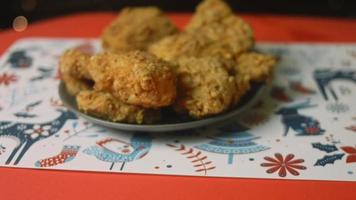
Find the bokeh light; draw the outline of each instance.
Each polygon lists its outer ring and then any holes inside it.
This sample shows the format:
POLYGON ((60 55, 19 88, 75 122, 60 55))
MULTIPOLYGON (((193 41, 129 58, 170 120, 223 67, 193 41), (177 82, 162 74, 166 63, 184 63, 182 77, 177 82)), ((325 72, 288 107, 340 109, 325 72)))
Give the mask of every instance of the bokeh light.
POLYGON ((26 30, 26 29, 28 25, 28 21, 26 17, 22 16, 17 16, 13 21, 12 25, 14 30, 18 32, 22 32, 22 31, 26 30))

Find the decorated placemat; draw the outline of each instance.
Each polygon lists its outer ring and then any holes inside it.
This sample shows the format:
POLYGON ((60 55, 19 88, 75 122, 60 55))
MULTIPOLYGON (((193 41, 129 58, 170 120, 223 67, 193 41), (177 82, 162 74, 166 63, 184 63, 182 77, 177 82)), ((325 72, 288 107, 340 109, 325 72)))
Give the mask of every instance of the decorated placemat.
POLYGON ((99 42, 95 40, 71 39, 29 38, 18 41, 3 55, 0 64, 0 165, 4 167, 111 172, 199 176, 321 180, 356 181, 356 45, 314 44, 299 44, 265 43, 257 45, 257 50, 279 56, 279 64, 273 82, 255 104, 244 113, 227 123, 191 130, 166 133, 132 133, 99 127, 80 118, 65 108, 57 95, 60 76, 58 72, 58 59, 62 52, 70 47, 92 52, 99 51, 99 42))

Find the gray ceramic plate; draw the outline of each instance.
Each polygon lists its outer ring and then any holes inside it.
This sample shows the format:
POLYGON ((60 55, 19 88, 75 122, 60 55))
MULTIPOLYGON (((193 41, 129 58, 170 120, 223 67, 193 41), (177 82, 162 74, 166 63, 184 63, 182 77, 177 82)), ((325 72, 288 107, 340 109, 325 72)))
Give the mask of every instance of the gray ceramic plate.
POLYGON ((68 93, 63 82, 59 83, 59 95, 62 101, 67 108, 72 111, 78 115, 95 124, 101 125, 106 127, 111 128, 122 130, 133 131, 156 132, 163 132, 176 131, 201 127, 210 125, 228 120, 236 116, 244 111, 248 107, 255 102, 257 98, 262 92, 265 86, 260 84, 258 85, 254 85, 250 91, 244 96, 240 104, 233 109, 229 111, 216 116, 211 117, 199 120, 195 120, 187 117, 178 116, 173 112, 169 110, 162 110, 162 121, 157 124, 147 125, 143 125, 123 123, 113 122, 94 117, 86 114, 78 110, 75 98, 68 93))

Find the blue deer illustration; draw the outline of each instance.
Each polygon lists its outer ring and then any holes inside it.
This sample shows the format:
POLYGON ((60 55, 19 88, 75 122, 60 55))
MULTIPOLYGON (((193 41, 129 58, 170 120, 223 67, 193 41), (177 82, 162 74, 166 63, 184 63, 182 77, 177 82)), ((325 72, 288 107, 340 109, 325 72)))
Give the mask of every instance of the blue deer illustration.
POLYGON ((67 120, 73 119, 77 119, 77 116, 73 113, 69 111, 65 111, 61 109, 56 110, 61 114, 57 118, 51 121, 44 123, 20 123, 9 121, 4 121, 0 122, 0 136, 8 136, 17 140, 18 144, 13 150, 7 160, 5 164, 8 165, 10 164, 19 150, 21 150, 13 164, 13 165, 17 165, 22 158, 32 145, 41 140, 49 137, 53 135, 59 131, 64 125, 67 120))
POLYGON ((285 130, 284 131, 284 136, 286 136, 290 128, 297 132, 297 135, 318 135, 322 134, 326 131, 320 127, 320 125, 319 121, 309 116, 305 116, 298 113, 298 110, 308 108, 314 107, 317 105, 311 105, 310 103, 310 99, 307 100, 307 101, 285 107, 280 108, 276 113, 282 116, 282 122, 284 125, 285 130))
POLYGON ((356 71, 348 70, 336 70, 324 69, 322 70, 318 69, 320 70, 315 70, 313 76, 324 99, 327 101, 329 99, 326 88, 330 92, 334 100, 338 101, 338 97, 336 94, 334 90, 331 86, 331 82, 338 79, 348 80, 352 81, 356 83, 356 71))

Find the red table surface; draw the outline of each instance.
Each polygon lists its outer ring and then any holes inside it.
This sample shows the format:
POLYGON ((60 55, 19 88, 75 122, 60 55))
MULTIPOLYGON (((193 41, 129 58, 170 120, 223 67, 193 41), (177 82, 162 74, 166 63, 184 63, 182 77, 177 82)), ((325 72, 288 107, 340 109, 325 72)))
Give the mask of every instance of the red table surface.
MULTIPOLYGON (((277 180, 255 179, 190 177, 151 175, 141 175, 106 173, 80 172, 23 169, 0 168, 0 197, 5 200, 16 199, 101 199, 220 199, 274 199, 287 198, 288 200, 297 199, 356 199, 356 182, 316 181, 277 180)), ((356 20, 348 20, 325 18, 316 18, 258 15, 243 15, 243 18, 250 22, 254 29, 257 41, 290 42, 356 42, 356 20)), ((0 32, 0 54, 19 38, 30 37, 79 37, 90 38, 99 36, 104 26, 116 16, 111 13, 86 13, 57 18, 31 24, 26 31, 20 33, 9 30, 0 32)), ((179 27, 183 27, 188 21, 192 14, 169 14, 169 16, 179 27)))

